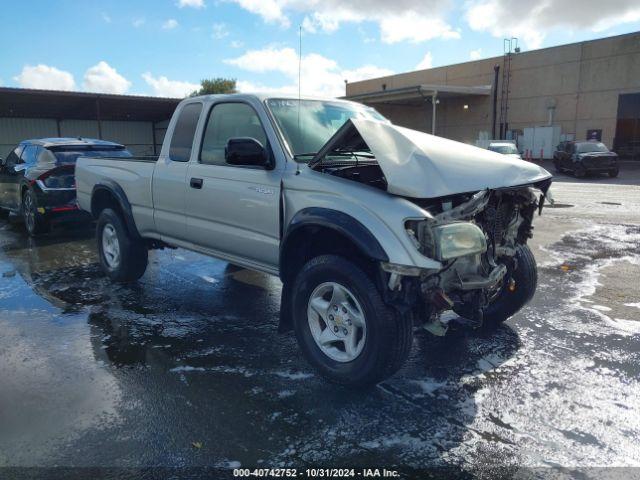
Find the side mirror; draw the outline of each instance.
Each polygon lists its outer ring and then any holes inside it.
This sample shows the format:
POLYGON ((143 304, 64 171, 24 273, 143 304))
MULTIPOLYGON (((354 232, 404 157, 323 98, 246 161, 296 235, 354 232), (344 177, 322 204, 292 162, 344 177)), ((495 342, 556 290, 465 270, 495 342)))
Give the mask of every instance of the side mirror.
POLYGON ((253 138, 245 137, 233 138, 228 140, 225 150, 225 159, 228 164, 242 166, 260 166, 268 168, 272 165, 266 150, 259 141, 253 138))

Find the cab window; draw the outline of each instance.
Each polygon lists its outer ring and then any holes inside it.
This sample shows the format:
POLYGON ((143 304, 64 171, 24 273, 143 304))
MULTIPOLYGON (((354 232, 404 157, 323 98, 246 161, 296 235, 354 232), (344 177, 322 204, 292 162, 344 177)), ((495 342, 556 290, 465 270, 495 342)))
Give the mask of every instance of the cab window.
POLYGON ((192 103, 184 106, 181 111, 174 129, 170 145, 169 157, 173 161, 188 162, 190 158, 195 134, 198 121, 202 108, 202 103, 192 103))
POLYGON ((199 159, 201 163, 212 165, 227 165, 225 158, 225 150, 228 140, 232 138, 252 138, 258 141, 262 146, 266 147, 267 141, 266 134, 257 114, 252 107, 244 103, 221 103, 214 106, 209 115, 205 129, 203 141, 199 159))

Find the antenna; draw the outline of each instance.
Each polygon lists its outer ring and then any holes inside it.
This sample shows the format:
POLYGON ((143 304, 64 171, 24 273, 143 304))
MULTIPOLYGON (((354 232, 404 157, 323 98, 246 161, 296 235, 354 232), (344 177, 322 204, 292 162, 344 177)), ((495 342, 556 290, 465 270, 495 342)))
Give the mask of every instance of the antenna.
MULTIPOLYGON (((301 106, 301 78, 302 56, 302 27, 300 24, 299 29, 299 53, 298 90, 298 109, 297 114, 298 134, 301 141, 300 143, 303 145, 303 154, 304 152, 304 147, 303 136, 301 126, 301 120, 300 116, 301 106)), ((299 165, 296 161, 297 170, 296 173, 299 174, 299 165)))
POLYGON ((302 136, 300 120, 301 98, 301 78, 302 56, 302 25, 299 28, 299 63, 298 68, 299 66, 298 79, 298 119, 297 117, 298 125, 298 130, 301 140, 302 136))

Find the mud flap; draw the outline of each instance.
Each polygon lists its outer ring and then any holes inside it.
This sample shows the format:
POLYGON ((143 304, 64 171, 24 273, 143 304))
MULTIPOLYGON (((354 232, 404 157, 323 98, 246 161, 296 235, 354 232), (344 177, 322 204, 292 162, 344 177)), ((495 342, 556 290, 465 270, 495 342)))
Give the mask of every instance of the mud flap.
POLYGON ((285 333, 291 331, 293 328, 293 312, 291 288, 288 284, 283 284, 282 288, 281 299, 280 315, 278 329, 278 333, 285 333))

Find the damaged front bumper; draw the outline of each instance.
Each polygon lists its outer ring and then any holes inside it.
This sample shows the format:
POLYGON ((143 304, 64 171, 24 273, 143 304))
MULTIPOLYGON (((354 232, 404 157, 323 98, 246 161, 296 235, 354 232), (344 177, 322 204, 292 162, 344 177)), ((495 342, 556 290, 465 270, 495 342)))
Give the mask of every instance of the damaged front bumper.
MULTIPOLYGON (((456 199, 450 197, 442 200, 441 205, 430 204, 429 219, 408 219, 405 224, 405 229, 415 247, 425 256, 438 261, 442 267, 431 269, 422 269, 411 266, 381 264, 382 271, 388 274, 386 287, 396 304, 403 304, 405 309, 413 311, 415 320, 427 329, 440 322, 440 314, 451 309, 469 325, 478 326, 482 324, 485 309, 503 290, 514 287, 513 273, 517 266, 517 251, 532 235, 532 220, 535 212, 540 210, 545 200, 551 201, 548 181, 543 184, 482 191, 456 199)), ((443 328, 437 327, 434 331, 439 332, 443 328)))

